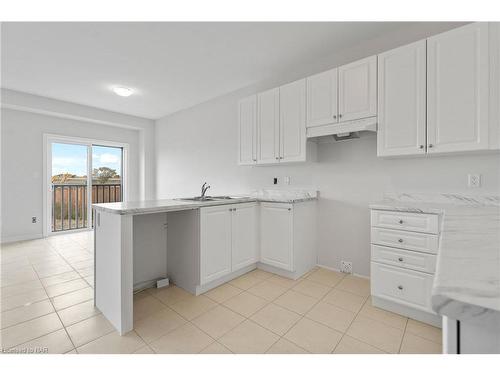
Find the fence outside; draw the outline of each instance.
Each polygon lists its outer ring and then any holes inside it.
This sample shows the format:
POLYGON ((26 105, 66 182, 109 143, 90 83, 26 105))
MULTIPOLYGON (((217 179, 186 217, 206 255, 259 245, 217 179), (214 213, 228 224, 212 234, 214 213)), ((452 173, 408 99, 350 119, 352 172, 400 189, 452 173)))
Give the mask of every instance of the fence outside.
MULTIPOLYGON (((87 184, 52 184, 52 231, 55 232, 88 227, 87 217, 88 212, 87 201, 87 184)), ((119 202, 122 198, 122 193, 121 184, 92 184, 91 198, 93 203, 100 203, 119 202)))

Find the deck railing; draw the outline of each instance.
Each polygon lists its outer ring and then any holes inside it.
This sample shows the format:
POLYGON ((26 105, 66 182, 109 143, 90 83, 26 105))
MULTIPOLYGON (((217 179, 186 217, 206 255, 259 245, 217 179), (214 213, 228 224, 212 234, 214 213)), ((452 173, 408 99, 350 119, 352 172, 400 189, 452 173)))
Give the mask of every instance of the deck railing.
MULTIPOLYGON (((88 227, 87 184, 52 184, 52 231, 56 232, 61 231, 84 228, 88 227)), ((93 184, 91 194, 91 203, 101 203, 118 202, 122 200, 122 193, 121 184, 93 184)))

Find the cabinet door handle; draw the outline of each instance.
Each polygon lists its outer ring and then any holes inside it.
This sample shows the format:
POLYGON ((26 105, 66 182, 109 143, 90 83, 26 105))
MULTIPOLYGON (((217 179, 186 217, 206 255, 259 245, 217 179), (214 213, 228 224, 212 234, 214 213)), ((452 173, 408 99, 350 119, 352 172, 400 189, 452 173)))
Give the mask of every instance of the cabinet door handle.
POLYGON ((403 258, 401 256, 400 258, 399 256, 398 261, 403 262, 403 258))
POLYGON ((420 149, 424 149, 424 145, 420 145, 419 147, 420 149))
POLYGON ((333 115, 333 119, 336 119, 338 117, 335 115, 333 115))
POLYGON ((279 157, 274 158, 277 160, 279 160, 279 157))
POLYGON ((398 240, 399 243, 403 243, 403 239, 401 238, 399 239, 398 240))
POLYGON ((399 221, 399 224, 403 224, 404 222, 401 218, 399 221))
POLYGON ((289 211, 291 211, 291 208, 286 209, 289 211))
POLYGON ((339 118, 342 118, 342 114, 339 114, 339 118))
POLYGON ((429 148, 433 148, 434 147, 433 144, 429 144, 428 147, 429 148))
POLYGON ((399 290, 403 290, 403 286, 399 285, 398 288, 399 290))

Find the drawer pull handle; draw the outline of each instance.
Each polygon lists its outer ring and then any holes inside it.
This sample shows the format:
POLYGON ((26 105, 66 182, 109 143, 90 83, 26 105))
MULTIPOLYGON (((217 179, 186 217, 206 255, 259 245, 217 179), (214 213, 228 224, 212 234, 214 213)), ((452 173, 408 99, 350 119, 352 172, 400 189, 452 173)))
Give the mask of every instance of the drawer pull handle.
POLYGON ((400 258, 399 256, 398 261, 403 262, 403 258, 401 256, 400 258))
POLYGON ((403 242, 403 239, 399 238, 401 239, 398 239, 398 242, 401 243, 403 242))
POLYGON ((404 222, 401 218, 399 221, 399 224, 403 224, 404 222))
POLYGON ((399 290, 403 290, 403 286, 399 285, 398 288, 399 290))

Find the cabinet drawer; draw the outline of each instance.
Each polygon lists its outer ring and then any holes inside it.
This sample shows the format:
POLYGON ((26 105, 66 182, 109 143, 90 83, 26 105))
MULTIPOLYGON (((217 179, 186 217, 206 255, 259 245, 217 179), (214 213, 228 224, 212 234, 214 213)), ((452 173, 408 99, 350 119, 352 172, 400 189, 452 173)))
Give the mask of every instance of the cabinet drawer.
POLYGON ((435 255, 387 247, 372 245, 371 248, 371 260, 377 262, 386 264, 429 273, 435 273, 436 257, 435 255))
POLYGON ((438 249, 438 235, 420 233, 379 228, 371 227, 371 244, 378 245, 387 246, 401 248, 401 249, 419 251, 429 253, 436 254, 438 249))
POLYGON ((419 232, 437 234, 439 233, 438 222, 438 214, 426 214, 378 210, 371 210, 371 225, 373 226, 386 228, 397 229, 419 232))
POLYGON ((433 280, 433 275, 391 266, 380 264, 375 262, 371 262, 371 291, 372 295, 423 310, 432 311, 431 306, 431 291, 433 280))

